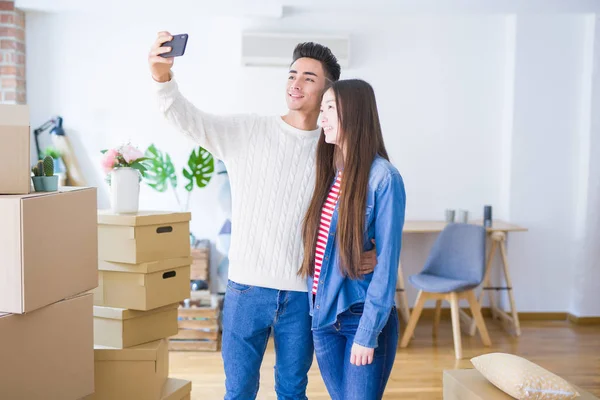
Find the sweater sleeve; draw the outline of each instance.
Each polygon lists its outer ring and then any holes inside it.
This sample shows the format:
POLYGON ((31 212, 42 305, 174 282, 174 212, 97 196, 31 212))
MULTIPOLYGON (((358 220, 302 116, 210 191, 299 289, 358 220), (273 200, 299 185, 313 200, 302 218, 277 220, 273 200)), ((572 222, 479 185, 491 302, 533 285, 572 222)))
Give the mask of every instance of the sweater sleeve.
POLYGON ((237 156, 249 144, 253 130, 258 117, 253 115, 236 115, 224 116, 214 115, 200 110, 182 95, 174 78, 173 72, 171 72, 169 81, 163 83, 152 80, 154 91, 160 112, 176 129, 186 135, 219 159, 226 161, 237 156))

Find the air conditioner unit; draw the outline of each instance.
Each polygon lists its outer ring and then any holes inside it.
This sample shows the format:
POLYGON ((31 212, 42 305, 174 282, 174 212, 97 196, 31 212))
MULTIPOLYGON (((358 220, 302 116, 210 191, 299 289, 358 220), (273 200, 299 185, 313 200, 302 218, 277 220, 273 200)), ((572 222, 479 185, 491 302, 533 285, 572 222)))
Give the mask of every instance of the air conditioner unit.
POLYGON ((293 51, 297 44, 303 42, 315 42, 326 46, 331 50, 338 60, 340 66, 346 68, 349 64, 349 37, 342 35, 300 34, 287 33, 243 32, 242 41, 242 64, 246 66, 289 66, 292 60, 293 51))

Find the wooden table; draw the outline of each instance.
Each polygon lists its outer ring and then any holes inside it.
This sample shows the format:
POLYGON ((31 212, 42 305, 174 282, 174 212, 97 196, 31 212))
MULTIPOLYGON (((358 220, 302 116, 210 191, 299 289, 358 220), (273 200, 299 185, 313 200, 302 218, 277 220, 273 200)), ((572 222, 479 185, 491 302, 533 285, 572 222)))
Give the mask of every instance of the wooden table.
MULTIPOLYGON (((506 247, 506 237, 509 232, 524 232, 528 230, 523 227, 499 220, 493 220, 492 226, 486 229, 492 244, 487 256, 482 290, 478 299, 480 305, 487 291, 493 318, 499 318, 506 322, 513 329, 516 336, 521 334, 520 325, 514 299, 512 284, 509 272, 506 247), (490 273, 494 256, 499 247, 506 284, 506 287, 496 287, 491 285, 490 273), (497 306, 494 291, 506 291, 510 302, 510 315, 497 306)), ((408 220, 404 223, 403 234, 428 233, 440 233, 448 223, 444 221, 430 221, 408 220)), ((403 319, 408 322, 410 315, 401 263, 398 269, 398 278, 396 300, 403 319)), ((471 336, 475 334, 476 324, 467 314, 461 311, 461 317, 469 327, 468 332, 471 336)), ((472 224, 482 225, 482 220, 468 221, 472 224)))

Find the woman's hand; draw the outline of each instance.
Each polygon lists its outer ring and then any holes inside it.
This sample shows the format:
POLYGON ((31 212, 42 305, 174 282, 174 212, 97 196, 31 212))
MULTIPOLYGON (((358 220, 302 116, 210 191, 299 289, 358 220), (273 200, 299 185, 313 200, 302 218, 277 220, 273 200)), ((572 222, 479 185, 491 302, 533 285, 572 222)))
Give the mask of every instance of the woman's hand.
POLYGON ((355 343, 354 343, 351 350, 351 356, 350 363, 357 366, 363 366, 371 364, 373 361, 374 353, 374 349, 370 348, 364 347, 355 343))

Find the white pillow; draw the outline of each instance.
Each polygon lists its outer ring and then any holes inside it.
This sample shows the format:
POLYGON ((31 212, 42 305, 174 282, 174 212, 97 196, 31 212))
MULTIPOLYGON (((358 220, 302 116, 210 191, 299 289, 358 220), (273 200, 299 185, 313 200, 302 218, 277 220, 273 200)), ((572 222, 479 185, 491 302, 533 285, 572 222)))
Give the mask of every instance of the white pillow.
POLYGON ((480 356, 471 359, 472 364, 484 377, 498 388, 516 399, 549 400, 573 399, 581 395, 565 380, 539 366, 523 358, 514 355, 502 353, 491 353, 480 356))

